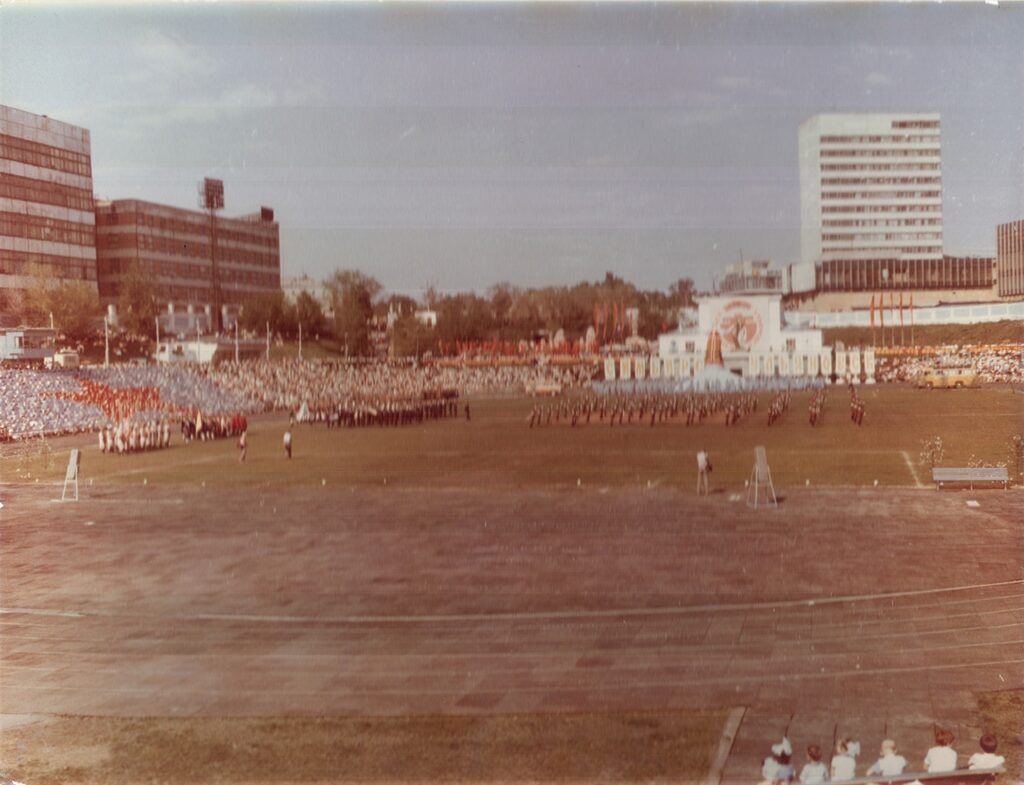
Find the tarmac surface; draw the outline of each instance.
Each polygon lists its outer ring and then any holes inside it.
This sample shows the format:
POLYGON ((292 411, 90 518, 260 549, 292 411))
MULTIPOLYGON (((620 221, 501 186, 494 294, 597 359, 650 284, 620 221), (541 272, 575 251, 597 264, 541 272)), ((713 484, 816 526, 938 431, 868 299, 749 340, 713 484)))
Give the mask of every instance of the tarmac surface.
POLYGON ((26 485, 0 485, 0 712, 15 724, 18 715, 259 716, 482 714, 743 707, 745 712, 724 770, 724 782, 753 782, 770 745, 787 732, 802 763, 802 748, 813 741, 829 749, 836 735, 859 738, 865 748, 857 769, 867 766, 883 736, 895 737, 912 766, 931 745, 933 722, 953 729, 961 752, 977 747, 977 694, 1024 684, 1024 494, 1018 491, 939 492, 931 489, 798 489, 776 509, 751 510, 736 495, 699 498, 677 489, 439 490, 318 488, 299 490, 183 488, 135 485, 85 488, 80 503, 56 503, 59 488, 26 485))

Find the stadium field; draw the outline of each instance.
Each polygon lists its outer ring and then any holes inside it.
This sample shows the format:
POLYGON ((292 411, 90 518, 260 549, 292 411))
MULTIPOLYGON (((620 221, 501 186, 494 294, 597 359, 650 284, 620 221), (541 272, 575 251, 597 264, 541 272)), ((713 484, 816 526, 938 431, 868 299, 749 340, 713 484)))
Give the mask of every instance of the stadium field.
POLYGON ((916 458, 923 437, 942 436, 949 464, 970 459, 1005 460, 1008 438, 1020 424, 1019 396, 1006 389, 921 392, 897 388, 863 388, 868 417, 861 429, 849 423, 846 390, 831 391, 823 426, 810 428, 801 394, 778 426, 765 427, 766 395, 757 415, 727 429, 722 423, 526 428, 531 400, 470 400, 471 417, 414 427, 328 431, 322 426, 295 426, 295 460, 286 461, 280 442, 286 422, 277 416, 253 423, 249 462, 240 466, 232 441, 195 444, 137 456, 105 456, 86 441, 80 502, 56 503, 69 438, 53 443, 49 458, 21 455, 0 463, 0 772, 28 783, 249 782, 715 782, 756 782, 767 748, 786 732, 799 753, 811 741, 828 749, 839 734, 862 740, 866 768, 881 738, 893 736, 912 764, 924 757, 935 723, 951 728, 964 761, 984 730, 997 730, 1010 765, 1019 766, 1019 685, 1024 683, 1024 498, 1019 491, 935 492, 916 458), (778 509, 752 510, 742 502, 743 485, 756 444, 765 444, 782 501, 778 509), (693 453, 702 445, 714 456, 713 494, 694 495, 693 453))

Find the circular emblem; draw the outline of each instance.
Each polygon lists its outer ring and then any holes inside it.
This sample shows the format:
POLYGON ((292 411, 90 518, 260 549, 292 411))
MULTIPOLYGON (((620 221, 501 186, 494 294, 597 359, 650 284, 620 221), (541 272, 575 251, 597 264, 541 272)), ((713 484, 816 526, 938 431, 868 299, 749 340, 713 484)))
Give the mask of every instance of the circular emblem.
POLYGON ((763 329, 762 317, 748 301, 735 300, 727 303, 720 312, 717 320, 716 327, 721 336, 722 346, 725 351, 738 352, 749 351, 761 336, 763 329))

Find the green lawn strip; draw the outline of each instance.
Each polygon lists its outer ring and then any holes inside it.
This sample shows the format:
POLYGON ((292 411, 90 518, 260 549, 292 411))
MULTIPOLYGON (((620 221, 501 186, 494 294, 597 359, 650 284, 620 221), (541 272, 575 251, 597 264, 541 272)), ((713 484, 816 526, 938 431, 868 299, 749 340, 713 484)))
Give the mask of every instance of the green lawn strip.
POLYGON ((390 782, 413 781, 466 782, 546 781, 551 782, 700 782, 709 770, 728 713, 723 711, 679 711, 675 712, 539 713, 530 715, 248 719, 60 717, 48 723, 13 729, 0 739, 4 768, 11 777, 35 785, 162 782, 226 783, 315 782, 390 782))
MULTIPOLYGON (((765 426, 767 396, 762 396, 759 411, 728 428, 718 418, 690 428, 680 422, 611 426, 592 417, 591 425, 572 428, 566 421, 532 430, 525 425, 533 400, 522 398, 473 401, 473 422, 458 419, 397 428, 326 429, 323 425, 296 425, 294 432, 294 460, 286 460, 281 445, 284 419, 261 421, 251 427, 248 462, 240 465, 233 439, 180 445, 164 451, 127 456, 103 455, 90 444, 84 449, 82 477, 100 483, 132 484, 141 482, 226 485, 311 484, 375 485, 384 483, 414 487, 470 487, 484 480, 533 487, 586 486, 689 485, 693 478, 695 451, 706 447, 714 459, 713 486, 740 493, 751 472, 754 446, 765 445, 776 485, 887 485, 911 486, 930 483, 929 467, 920 463, 921 441, 938 435, 947 451, 942 465, 967 465, 972 459, 994 464, 1008 459, 1010 434, 1021 429, 1020 396, 1004 387, 956 391, 922 391, 904 387, 864 387, 860 392, 867 405, 867 423, 861 428, 849 422, 846 390, 831 390, 823 422, 813 429, 806 421, 807 394, 795 393, 789 412, 772 428, 765 426)), ((60 482, 68 453, 64 450, 49 455, 1 462, 2 479, 60 482)))
MULTIPOLYGON (((981 715, 980 722, 982 731, 995 734, 999 744, 997 753, 1006 758, 1004 782, 1018 782, 1024 774, 1024 696, 1024 688, 1018 688, 984 693, 979 695, 978 702, 981 715)), ((969 755, 981 750, 957 748, 959 753, 969 755)))

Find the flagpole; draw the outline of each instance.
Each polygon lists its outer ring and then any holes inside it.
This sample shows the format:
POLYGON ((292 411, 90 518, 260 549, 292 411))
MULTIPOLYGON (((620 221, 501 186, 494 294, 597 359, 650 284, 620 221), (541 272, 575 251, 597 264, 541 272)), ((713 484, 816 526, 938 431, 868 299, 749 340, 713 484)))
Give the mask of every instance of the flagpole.
POLYGON ((160 348, 160 339, 159 316, 154 317, 155 324, 156 338, 156 355, 159 356, 160 348))
POLYGON ((109 320, 107 316, 104 316, 105 356, 104 367, 109 367, 109 320))
POLYGON ((239 354, 238 331, 238 320, 237 315, 234 323, 235 333, 235 359, 236 365, 239 361, 239 354))

